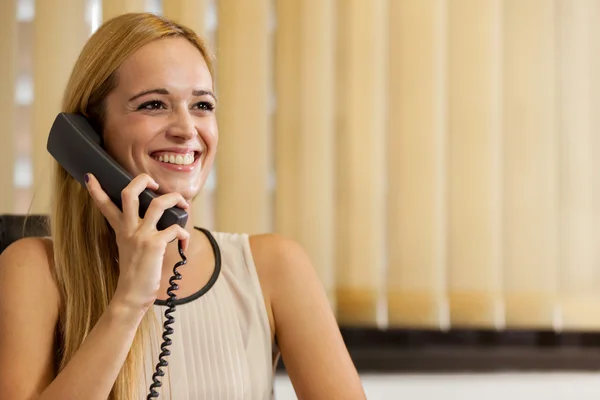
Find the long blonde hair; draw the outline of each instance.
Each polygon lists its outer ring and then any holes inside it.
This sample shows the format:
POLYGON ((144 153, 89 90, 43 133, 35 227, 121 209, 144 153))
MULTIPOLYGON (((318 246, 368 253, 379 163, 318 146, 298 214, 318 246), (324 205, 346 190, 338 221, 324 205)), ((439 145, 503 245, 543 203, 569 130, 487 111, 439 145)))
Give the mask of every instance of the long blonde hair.
MULTIPOLYGON (((119 272, 117 261, 118 251, 113 230, 94 204, 88 192, 55 161, 52 186, 51 233, 53 239, 55 275, 61 295, 61 307, 57 333, 59 341, 57 367, 59 372, 66 366, 107 307, 116 288, 119 272)), ((105 99, 118 83, 117 70, 124 60, 143 45, 161 38, 177 36, 184 37, 197 47, 202 54, 213 77, 212 58, 205 43, 190 29, 160 16, 147 13, 129 13, 114 18, 106 22, 89 38, 75 64, 64 94, 62 112, 81 113, 90 119, 97 129, 101 130, 105 114, 105 99)), ((140 377, 143 356, 142 333, 149 325, 148 319, 144 318, 108 400, 134 400, 139 395, 136 383, 140 377)))

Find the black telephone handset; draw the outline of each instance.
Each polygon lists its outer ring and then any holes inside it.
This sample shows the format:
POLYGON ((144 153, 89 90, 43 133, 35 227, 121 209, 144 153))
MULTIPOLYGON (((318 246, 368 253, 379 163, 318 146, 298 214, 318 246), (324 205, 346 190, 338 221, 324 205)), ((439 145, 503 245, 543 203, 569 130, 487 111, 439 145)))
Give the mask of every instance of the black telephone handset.
MULTIPOLYGON (((103 189, 116 205, 122 210, 121 195, 122 190, 130 183, 133 177, 108 154, 102 146, 102 139, 90 123, 83 115, 68 113, 59 113, 56 118, 51 128, 47 143, 47 150, 66 171, 85 188, 85 173, 92 173, 98 180, 103 189)), ((178 252, 183 260, 175 264, 167 293, 169 297, 166 303, 168 307, 164 313, 167 320, 164 324, 163 342, 161 346, 161 351, 147 399, 160 397, 154 388, 162 386, 159 377, 165 376, 161 368, 169 365, 165 359, 171 352, 166 348, 172 343, 168 336, 174 332, 170 326, 174 321, 172 314, 175 310, 175 302, 177 298, 174 292, 178 287, 175 281, 180 280, 182 275, 176 269, 187 262, 180 243, 178 252)), ((172 207, 165 211, 157 224, 157 230, 163 230, 174 224, 185 227, 189 215, 183 210, 177 207, 172 207)), ((140 218, 144 216, 151 201, 158 196, 153 191, 146 189, 139 197, 140 218)))
MULTIPOLYGON (((51 128, 47 144, 47 149, 50 153, 69 174, 85 187, 84 179, 85 173, 92 173, 99 181, 103 189, 117 206, 122 210, 121 197, 121 192, 134 178, 108 154, 101 146, 101 138, 85 117, 79 114, 59 113, 51 128)), ((185 211, 177 207, 171 207, 164 212, 157 225, 157 230, 162 230, 174 224, 178 224, 185 228, 188 216, 185 211)), ((152 200, 158 196, 153 191, 146 189, 139 197, 140 217, 143 217, 152 200)))

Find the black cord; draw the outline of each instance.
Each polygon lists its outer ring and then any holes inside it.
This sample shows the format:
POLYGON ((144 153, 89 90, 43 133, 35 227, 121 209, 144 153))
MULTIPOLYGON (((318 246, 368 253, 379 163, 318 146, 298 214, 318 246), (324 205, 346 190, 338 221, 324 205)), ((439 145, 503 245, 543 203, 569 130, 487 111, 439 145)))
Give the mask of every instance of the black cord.
POLYGON ((168 363, 165 358, 171 354, 167 347, 171 345, 172 341, 168 336, 174 332, 171 326, 175 320, 171 314, 175 312, 176 308, 175 301, 177 298, 175 292, 179 287, 174 281, 181 280, 182 276, 176 269, 187 263, 187 259, 183 251, 181 241, 178 241, 178 247, 179 253, 182 260, 176 263, 173 269, 173 276, 169 279, 170 286, 167 291, 168 296, 167 303, 167 308, 164 314, 166 319, 164 324, 163 341, 160 347, 162 351, 159 356, 159 360, 156 366, 155 372, 152 377, 153 382, 150 386, 147 400, 154 398, 158 398, 159 396, 155 389, 162 386, 162 382, 158 378, 165 376, 164 371, 160 368, 168 366, 168 363))

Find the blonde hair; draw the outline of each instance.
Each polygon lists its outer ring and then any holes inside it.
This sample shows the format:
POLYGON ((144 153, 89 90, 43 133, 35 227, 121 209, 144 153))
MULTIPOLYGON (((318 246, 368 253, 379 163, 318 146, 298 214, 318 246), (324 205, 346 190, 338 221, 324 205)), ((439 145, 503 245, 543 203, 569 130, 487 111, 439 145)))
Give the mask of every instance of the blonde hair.
MULTIPOLYGON (((94 204, 88 192, 55 161, 52 186, 51 233, 54 245, 54 272, 61 295, 61 307, 57 333, 59 341, 57 360, 58 372, 66 366, 107 307, 116 288, 119 275, 119 268, 117 263, 118 251, 113 230, 94 204)), ((155 40, 168 37, 183 37, 195 45, 202 54, 213 77, 212 59, 204 42, 191 29, 159 16, 147 13, 131 13, 118 16, 104 23, 88 40, 75 64, 64 94, 62 112, 81 113, 90 119, 97 129, 102 130, 106 97, 118 84, 117 70, 124 60, 141 47, 155 40)), ((143 356, 143 333, 150 323, 145 316, 135 337, 126 360, 117 378, 108 400, 137 400, 138 388, 135 383, 140 379, 143 356)))

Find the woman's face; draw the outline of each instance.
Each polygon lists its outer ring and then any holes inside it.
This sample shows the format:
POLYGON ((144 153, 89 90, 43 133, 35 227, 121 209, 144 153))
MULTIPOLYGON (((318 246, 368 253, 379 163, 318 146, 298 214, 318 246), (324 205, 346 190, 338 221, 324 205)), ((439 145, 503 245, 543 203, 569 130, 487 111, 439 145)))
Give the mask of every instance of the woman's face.
POLYGON ((117 86, 107 97, 103 136, 106 149, 126 170, 135 176, 141 173, 146 173, 159 183, 159 193, 179 192, 189 201, 195 197, 205 183, 213 163, 218 140, 218 132, 215 111, 216 101, 213 91, 211 74, 200 51, 185 38, 177 37, 156 40, 144 46, 132 54, 117 71, 117 86))

